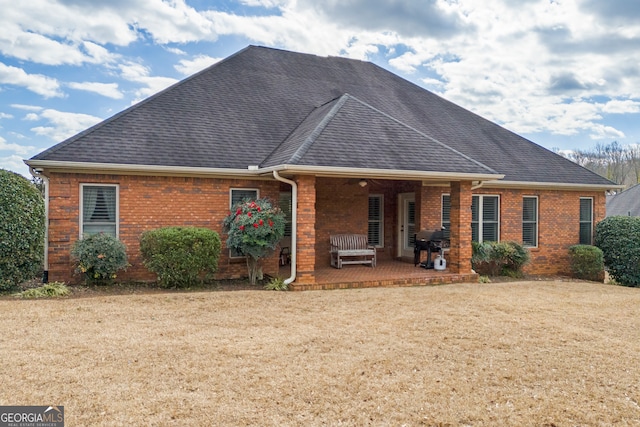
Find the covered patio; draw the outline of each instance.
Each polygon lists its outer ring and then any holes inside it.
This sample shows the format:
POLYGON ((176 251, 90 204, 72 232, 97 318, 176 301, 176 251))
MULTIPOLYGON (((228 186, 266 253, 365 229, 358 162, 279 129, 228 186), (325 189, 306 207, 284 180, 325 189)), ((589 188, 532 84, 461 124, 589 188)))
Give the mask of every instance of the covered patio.
MULTIPOLYGON (((406 262, 395 260, 384 259, 379 261, 376 267, 372 267, 364 265, 347 265, 340 269, 327 266, 319 266, 315 272, 315 283, 303 283, 293 282, 289 288, 296 291, 309 290, 323 290, 357 288, 380 287, 420 286, 467 282, 477 282, 479 276, 475 273, 461 274, 452 273, 449 269, 442 271, 422 268, 406 262)), ((287 277, 290 272, 290 266, 286 265, 280 268, 280 277, 287 277)))

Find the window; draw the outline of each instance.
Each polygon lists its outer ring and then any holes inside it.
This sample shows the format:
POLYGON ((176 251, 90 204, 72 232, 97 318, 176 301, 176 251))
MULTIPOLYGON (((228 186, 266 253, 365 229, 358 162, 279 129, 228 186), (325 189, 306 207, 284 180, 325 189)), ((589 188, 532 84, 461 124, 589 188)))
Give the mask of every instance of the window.
POLYGON ((449 194, 442 194, 442 201, 441 224, 444 229, 444 237, 449 240, 450 237, 450 232, 451 224, 450 220, 451 202, 449 194))
POLYGON ((285 224, 284 237, 291 237, 292 233, 292 196, 291 192, 281 192, 279 196, 279 206, 281 210, 285 216, 285 224))
POLYGON ((116 237, 118 236, 118 185, 85 184, 81 184, 80 199, 80 221, 81 225, 80 230, 80 237, 86 234, 89 235, 100 233, 106 233, 116 237))
POLYGON ((384 211, 383 195, 369 195, 368 204, 368 243, 373 246, 378 247, 384 247, 384 229, 383 225, 384 211))
POLYGON ((522 241, 524 246, 531 247, 537 247, 538 223, 538 198, 535 196, 523 196, 522 231, 522 241))
POLYGON ((499 241, 499 196, 475 195, 472 198, 472 240, 477 242, 490 241, 499 241))
MULTIPOLYGON (((230 189, 230 210, 237 204, 248 199, 253 200, 259 198, 259 193, 258 189, 230 189)), ((237 258, 240 257, 245 257, 235 250, 230 249, 229 256, 237 258)))
POLYGON ((579 238, 579 243, 582 244, 591 245, 593 242, 593 198, 580 198, 580 206, 579 219, 580 223, 579 238))

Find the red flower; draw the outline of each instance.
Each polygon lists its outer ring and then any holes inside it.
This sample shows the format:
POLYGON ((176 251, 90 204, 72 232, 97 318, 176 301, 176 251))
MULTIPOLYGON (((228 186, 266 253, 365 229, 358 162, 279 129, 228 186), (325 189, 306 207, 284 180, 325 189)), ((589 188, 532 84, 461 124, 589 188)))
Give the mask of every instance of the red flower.
POLYGON ((264 223, 262 219, 259 220, 259 225, 263 225, 264 223))
POLYGON ((236 215, 240 215, 242 212, 243 211, 239 208, 236 212, 236 215))
POLYGON ((248 217, 252 217, 252 216, 251 212, 248 212, 247 215, 248 217))
POLYGON ((256 223, 253 224, 254 228, 258 228, 260 226, 256 223))
POLYGON ((269 225, 271 228, 274 224, 272 220, 269 220, 269 225))
POLYGON ((257 207, 258 212, 262 211, 261 210, 260 206, 257 207))
POLYGON ((244 225, 240 225, 239 228, 242 232, 243 231, 245 227, 244 225))

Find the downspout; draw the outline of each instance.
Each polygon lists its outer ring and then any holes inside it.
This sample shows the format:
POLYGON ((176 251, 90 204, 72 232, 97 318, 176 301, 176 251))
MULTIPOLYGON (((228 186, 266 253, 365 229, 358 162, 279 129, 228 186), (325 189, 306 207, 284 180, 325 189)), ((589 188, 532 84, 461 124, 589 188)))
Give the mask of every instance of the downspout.
POLYGON ((47 284, 49 280, 48 281, 49 268, 48 253, 49 231, 49 178, 43 173, 42 169, 30 167, 29 170, 31 174, 34 178, 42 178, 44 187, 45 219, 44 250, 43 263, 43 272, 42 283, 47 284))
POLYGON ((485 181, 479 181, 478 184, 474 185, 472 185, 471 190, 472 191, 476 190, 482 187, 485 181))
POLYGON ((296 277, 297 240, 297 185, 295 181, 284 178, 279 175, 274 169, 273 174, 274 178, 279 181, 291 185, 292 191, 292 199, 291 218, 292 222, 291 241, 291 276, 283 281, 288 285, 294 281, 296 277))

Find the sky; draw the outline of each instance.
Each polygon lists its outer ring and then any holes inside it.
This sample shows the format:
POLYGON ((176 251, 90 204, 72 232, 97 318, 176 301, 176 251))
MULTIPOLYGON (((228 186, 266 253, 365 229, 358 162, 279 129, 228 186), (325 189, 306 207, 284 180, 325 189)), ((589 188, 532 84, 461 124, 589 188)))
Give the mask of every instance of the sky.
POLYGON ((623 145, 640 143, 640 1, 632 0, 127 0, 0 0, 0 167, 30 176, 23 161, 251 44, 325 56, 341 56, 372 62, 551 150, 563 152, 617 142, 623 145))

